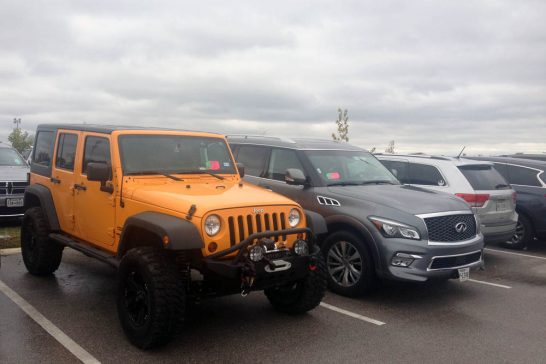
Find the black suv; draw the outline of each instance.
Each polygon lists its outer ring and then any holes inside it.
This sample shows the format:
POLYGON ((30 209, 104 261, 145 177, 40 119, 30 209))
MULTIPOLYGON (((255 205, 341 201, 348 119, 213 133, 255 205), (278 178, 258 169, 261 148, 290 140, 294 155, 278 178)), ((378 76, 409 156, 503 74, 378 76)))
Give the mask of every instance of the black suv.
POLYGON ((546 161, 535 160, 507 157, 470 157, 470 159, 475 159, 493 162, 495 167, 499 173, 503 175, 508 182, 517 193, 516 208, 518 215, 518 221, 513 238, 505 243, 509 247, 516 249, 523 249, 533 238, 546 239, 546 161))
POLYGON ((377 276, 386 278, 422 282, 430 279, 467 278, 470 267, 480 266, 482 258, 483 238, 473 212, 463 200, 445 193, 428 191, 415 186, 404 186, 369 152, 346 143, 304 139, 291 140, 269 137, 231 136, 228 140, 239 162, 244 163, 247 181, 282 194, 298 202, 306 209, 319 213, 325 217, 328 227, 328 233, 320 243, 325 256, 329 275, 329 286, 334 292, 351 296, 361 294, 373 286, 377 276))

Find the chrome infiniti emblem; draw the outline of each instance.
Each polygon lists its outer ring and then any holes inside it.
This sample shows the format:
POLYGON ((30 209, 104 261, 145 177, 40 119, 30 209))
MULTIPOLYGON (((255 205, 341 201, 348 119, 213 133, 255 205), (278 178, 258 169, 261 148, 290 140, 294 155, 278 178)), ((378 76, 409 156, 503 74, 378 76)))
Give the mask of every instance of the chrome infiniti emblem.
POLYGON ((455 225, 455 229, 457 233, 462 233, 466 231, 467 230, 467 226, 466 223, 462 222, 460 222, 455 225))
POLYGON ((253 213, 258 214, 264 213, 264 209, 262 208, 253 208, 253 213))

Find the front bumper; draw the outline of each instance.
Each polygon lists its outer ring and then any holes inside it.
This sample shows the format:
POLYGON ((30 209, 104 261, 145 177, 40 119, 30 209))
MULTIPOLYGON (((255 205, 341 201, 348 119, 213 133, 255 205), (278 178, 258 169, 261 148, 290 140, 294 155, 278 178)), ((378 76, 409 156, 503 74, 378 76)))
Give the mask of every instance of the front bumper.
POLYGON ((383 238, 381 256, 383 269, 378 274, 385 278, 398 280, 422 282, 432 279, 443 279, 456 277, 457 269, 466 267, 477 268, 482 265, 484 240, 481 233, 470 240, 463 242, 430 245, 428 242, 405 239, 387 239, 383 238), (392 259, 398 253, 403 253, 412 255, 416 257, 412 264, 408 267, 393 266, 391 263, 392 259))
POLYGON ((235 246, 209 256, 204 260, 207 271, 213 274, 213 280, 224 281, 222 284, 226 290, 240 290, 241 278, 248 273, 249 266, 252 271, 253 285, 249 287, 251 291, 262 290, 270 287, 279 286, 304 279, 316 266, 317 261, 320 257, 320 249, 315 243, 315 238, 309 228, 295 228, 276 231, 271 231, 253 234, 235 246), (291 250, 276 251, 273 258, 269 259, 269 263, 264 260, 257 262, 250 261, 246 255, 248 246, 253 244, 261 239, 290 234, 306 234, 309 247, 309 254, 301 256, 296 254, 291 250), (235 257, 226 259, 225 256, 237 252, 235 257))
POLYGON ((25 209, 24 206, 18 207, 7 207, 7 199, 13 199, 24 198, 24 194, 18 194, 14 195, 8 195, 0 196, 0 218, 12 218, 23 217, 25 209))

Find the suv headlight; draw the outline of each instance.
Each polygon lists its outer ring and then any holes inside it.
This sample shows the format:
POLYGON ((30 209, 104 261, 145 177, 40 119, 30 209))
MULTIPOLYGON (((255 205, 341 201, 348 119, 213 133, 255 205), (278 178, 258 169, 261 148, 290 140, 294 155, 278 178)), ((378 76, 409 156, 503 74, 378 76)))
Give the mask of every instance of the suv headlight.
POLYGON ((420 240, 420 236, 417 229, 414 227, 397 222, 381 218, 375 217, 369 217, 370 220, 374 225, 385 237, 390 238, 403 238, 415 240, 420 240))
POLYGON ((297 226, 299 224, 300 220, 300 213, 297 209, 293 208, 290 212, 288 216, 288 221, 290 226, 293 227, 297 226))
POLYGON ((221 221, 218 215, 209 215, 205 220, 205 231, 209 236, 213 236, 217 234, 220 230, 221 226, 221 221))

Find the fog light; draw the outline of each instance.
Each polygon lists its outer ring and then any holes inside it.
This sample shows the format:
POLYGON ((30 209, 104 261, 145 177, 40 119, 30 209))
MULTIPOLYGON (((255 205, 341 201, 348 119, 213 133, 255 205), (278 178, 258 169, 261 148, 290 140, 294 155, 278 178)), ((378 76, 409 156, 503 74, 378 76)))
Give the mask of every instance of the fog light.
POLYGON ((298 255, 302 256, 310 254, 309 253, 309 247, 306 241, 302 240, 296 240, 296 242, 294 244, 294 252, 298 255))
POLYGON ((249 254, 250 260, 252 260, 254 262, 258 262, 263 259, 264 253, 264 248, 260 245, 255 245, 250 249, 249 254))
POLYGON ((404 267, 408 267, 413 263, 416 258, 421 258, 417 256, 404 253, 398 253, 392 258, 391 263, 393 266, 404 267))

